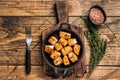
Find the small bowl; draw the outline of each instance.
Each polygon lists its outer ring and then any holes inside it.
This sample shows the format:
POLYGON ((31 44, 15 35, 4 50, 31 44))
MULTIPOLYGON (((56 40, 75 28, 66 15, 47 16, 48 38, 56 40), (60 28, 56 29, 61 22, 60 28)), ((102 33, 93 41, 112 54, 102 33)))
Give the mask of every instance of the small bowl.
POLYGON ((99 5, 95 5, 93 6, 89 9, 88 18, 93 25, 98 26, 102 25, 106 20, 106 14, 102 7, 99 6, 99 5), (91 9, 94 9, 92 8, 96 8, 100 10, 101 10, 102 14, 103 14, 104 18, 103 22, 99 23, 97 23, 91 19, 90 15, 91 9))

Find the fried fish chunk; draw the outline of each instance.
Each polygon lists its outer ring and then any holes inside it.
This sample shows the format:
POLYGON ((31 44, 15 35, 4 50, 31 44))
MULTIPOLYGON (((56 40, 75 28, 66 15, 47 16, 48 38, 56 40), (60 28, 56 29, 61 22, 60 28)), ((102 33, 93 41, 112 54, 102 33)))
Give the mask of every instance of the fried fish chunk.
POLYGON ((49 43, 51 44, 55 44, 58 40, 55 36, 51 36, 48 40, 49 43))
POLYGON ((69 43, 68 42, 66 39, 62 38, 60 38, 59 41, 63 46, 65 46, 69 43))
POLYGON ((55 49, 58 51, 62 49, 64 47, 60 44, 62 43, 56 43, 55 45, 55 49))
POLYGON ((45 45, 45 52, 49 53, 50 55, 54 50, 54 46, 52 45, 45 45))
POLYGON ((68 45, 71 46, 75 45, 77 42, 76 38, 72 38, 68 40, 68 45))
POLYGON ((53 61, 54 65, 57 65, 55 66, 62 64, 62 59, 63 58, 59 57, 53 61))
POLYGON ((64 56, 71 52, 73 50, 71 46, 67 46, 63 48, 62 47, 61 51, 64 56))
POLYGON ((73 49, 75 54, 78 55, 79 55, 81 47, 81 46, 77 44, 75 45, 74 45, 73 49))
POLYGON ((68 55, 68 56, 72 63, 76 62, 77 60, 78 62, 78 57, 73 53, 75 52, 70 52, 68 55))
POLYGON ((55 59, 61 56, 61 53, 55 50, 54 50, 52 54, 49 56, 53 59, 55 59))
POLYGON ((70 39, 71 38, 71 34, 67 32, 61 31, 60 30, 59 35, 60 37, 66 39, 70 39))
POLYGON ((67 56, 65 56, 64 55, 63 60, 64 65, 70 65, 70 62, 67 56))

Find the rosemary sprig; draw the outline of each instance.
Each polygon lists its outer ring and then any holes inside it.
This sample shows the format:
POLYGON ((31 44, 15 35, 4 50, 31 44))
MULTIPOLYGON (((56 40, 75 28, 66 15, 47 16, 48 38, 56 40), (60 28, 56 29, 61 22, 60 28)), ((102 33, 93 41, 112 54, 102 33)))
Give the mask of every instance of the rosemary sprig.
POLYGON ((107 40, 101 40, 99 36, 99 34, 96 28, 93 27, 95 26, 91 24, 88 20, 88 19, 81 17, 80 17, 85 23, 88 29, 88 31, 85 31, 84 34, 85 36, 88 40, 90 44, 90 51, 91 55, 90 62, 89 73, 91 74, 96 66, 97 66, 103 57, 105 53, 106 50, 107 40))

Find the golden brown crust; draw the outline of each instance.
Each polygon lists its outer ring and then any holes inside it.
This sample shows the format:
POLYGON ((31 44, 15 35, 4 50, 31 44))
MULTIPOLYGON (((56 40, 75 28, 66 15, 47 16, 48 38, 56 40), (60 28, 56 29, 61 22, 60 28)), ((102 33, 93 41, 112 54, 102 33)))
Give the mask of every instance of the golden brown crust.
POLYGON ((74 53, 77 55, 79 55, 81 47, 80 45, 76 44, 75 46, 74 44, 73 50, 74 48, 74 53))
POLYGON ((58 40, 55 36, 51 36, 48 41, 50 44, 55 44, 58 40))
POLYGON ((76 62, 77 60, 78 62, 78 57, 73 53, 75 52, 70 52, 68 55, 68 56, 72 63, 76 62))
POLYGON ((65 56, 64 55, 63 60, 64 65, 70 65, 70 62, 67 56, 65 56))
POLYGON ((80 52, 81 47, 78 43, 77 45, 77 39, 75 38, 71 38, 71 34, 67 32, 61 31, 59 33, 59 38, 61 39, 57 39, 55 36, 51 36, 48 40, 48 42, 52 45, 45 45, 45 52, 50 54, 50 56, 53 60, 54 65, 57 66, 61 64, 65 66, 70 65, 70 64, 75 62, 78 61, 78 56, 80 52))
POLYGON ((55 50, 54 51, 50 56, 52 59, 55 59, 61 56, 61 53, 55 50))
POLYGON ((57 65, 55 66, 62 64, 62 59, 63 58, 59 57, 53 61, 54 65, 57 65))
POLYGON ((63 38, 60 38, 59 42, 64 46, 66 46, 68 43, 68 41, 63 38))
POLYGON ((71 52, 72 51, 72 47, 68 46, 67 46, 62 49, 61 50, 61 51, 64 56, 71 52))
POLYGON ((59 35, 60 37, 66 39, 70 39, 71 38, 71 34, 67 32, 61 31, 60 30, 59 35))
POLYGON ((72 46, 76 44, 77 42, 78 41, 74 38, 72 38, 68 40, 69 47, 70 46, 72 46))
POLYGON ((54 46, 52 45, 45 45, 45 52, 49 53, 50 55, 54 50, 54 46))
POLYGON ((58 51, 62 49, 64 47, 60 44, 62 43, 56 43, 55 45, 55 49, 58 51))

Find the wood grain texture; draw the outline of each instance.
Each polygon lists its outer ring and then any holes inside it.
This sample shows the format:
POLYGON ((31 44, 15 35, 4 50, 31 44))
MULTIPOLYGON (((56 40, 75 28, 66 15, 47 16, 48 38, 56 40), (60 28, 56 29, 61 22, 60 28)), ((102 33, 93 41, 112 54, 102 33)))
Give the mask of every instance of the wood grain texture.
MULTIPOLYGON (((55 14, 54 7, 55 1, 53 0, 48 1, 44 1, 40 0, 41 1, 37 1, 31 0, 33 1, 1 1, 0 4, 0 16, 56 16, 55 14)), ((75 0, 69 0, 69 4, 68 7, 69 5, 68 11, 69 9, 69 14, 67 15, 72 16, 84 16, 86 15, 88 10, 90 7, 91 6, 95 4, 97 4, 101 5, 104 9, 108 17, 109 16, 119 16, 120 12, 119 13, 120 7, 117 6, 120 6, 120 2, 118 1, 87 1, 83 2, 85 1, 75 0), (115 13, 112 13, 113 12, 115 13)))
MULTIPOLYGON (((32 66, 31 71, 31 75, 27 76, 26 74, 25 76, 25 67, 23 66, 16 66, 18 67, 12 66, 0 66, 0 78, 4 80, 8 79, 9 80, 52 80, 52 78, 48 77, 47 76, 43 74, 43 71, 41 66, 32 66), (16 68, 15 72, 14 69, 14 68, 16 68)), ((89 79, 89 80, 97 80, 95 79, 100 80, 119 80, 120 78, 120 68, 118 67, 97 67, 89 79)), ((64 80, 84 80, 88 79, 88 77, 87 79, 85 75, 84 78, 82 78, 68 77, 64 80)), ((58 80, 62 80, 61 78, 59 79, 55 79, 58 80)))
MULTIPOLYGON (((11 62, 16 60, 18 55, 20 54, 19 61, 19 65, 23 65, 24 64, 25 50, 26 46, 25 45, 25 36, 24 25, 26 26, 30 26, 32 27, 32 31, 33 41, 31 46, 32 52, 32 64, 35 65, 42 65, 42 62, 40 61, 38 61, 42 59, 42 56, 38 55, 42 53, 40 51, 41 49, 41 35, 42 31, 46 29, 47 28, 51 27, 51 26, 56 24, 56 17, 0 17, 0 21, 1 25, 0 30, 0 56, 0 65, 6 65, 9 61, 9 65, 13 65, 15 63, 11 62), (12 61, 8 58, 10 54, 12 61), (11 34, 8 34, 8 30, 9 32, 11 34), (8 21, 13 20, 10 22, 8 21), (19 20, 18 22, 16 21, 19 20), (10 27, 11 26, 13 27, 10 27), (19 35, 20 34, 22 35, 19 35)), ((104 26, 99 29, 100 33, 102 33, 101 37, 109 39, 108 40, 108 46, 104 60, 99 64, 102 65, 120 65, 120 63, 116 63, 119 62, 119 54, 120 50, 119 46, 120 44, 120 40, 119 25, 120 25, 119 21, 120 17, 108 17, 106 24, 109 24, 109 26, 113 31, 116 35, 116 38, 114 37, 112 32, 106 27, 104 26), (112 57, 114 59, 108 58, 112 56, 112 57)), ((69 22, 74 25, 80 26, 80 27, 84 28, 84 30, 86 29, 83 23, 79 17, 69 17, 69 22)), ((87 61, 87 66, 89 62, 89 55, 87 54, 90 54, 89 49, 88 43, 86 39, 85 40, 86 51, 87 61)))
MULTIPOLYGON (((54 7, 55 1, 56 0, 0 0, 0 51, 0 79, 3 80, 7 80, 5 79, 12 80, 53 80, 49 77, 44 75, 43 72, 42 67, 43 59, 41 55, 41 43, 42 43, 41 39, 41 35, 42 31, 58 23, 55 13, 54 7), (25 59, 25 47, 26 49, 25 42, 25 33, 24 26, 31 26, 32 28, 32 33, 33 41, 31 46, 32 54, 32 73, 30 76, 26 76, 25 73, 25 69, 24 65, 25 59), (11 72, 15 70, 15 72, 11 73, 11 72)), ((79 17, 80 16, 86 16, 88 11, 89 7, 95 4, 98 4, 102 6, 107 14, 107 20, 105 23, 99 30, 101 38, 107 39, 108 43, 106 53, 104 57, 100 63, 97 67, 92 75, 89 79, 90 80, 120 80, 120 53, 119 55, 120 49, 120 4, 119 0, 68 0, 69 4, 69 9, 68 7, 69 12, 68 16, 68 21, 73 25, 79 26, 83 28, 83 30, 87 30, 87 29, 83 22, 79 17)), ((89 60, 90 56, 89 45, 88 41, 84 37, 86 60, 88 66, 89 64, 89 60)), ((86 80, 86 76, 83 78, 68 77, 64 80, 86 80)), ((57 79, 60 80, 62 79, 57 79)))

